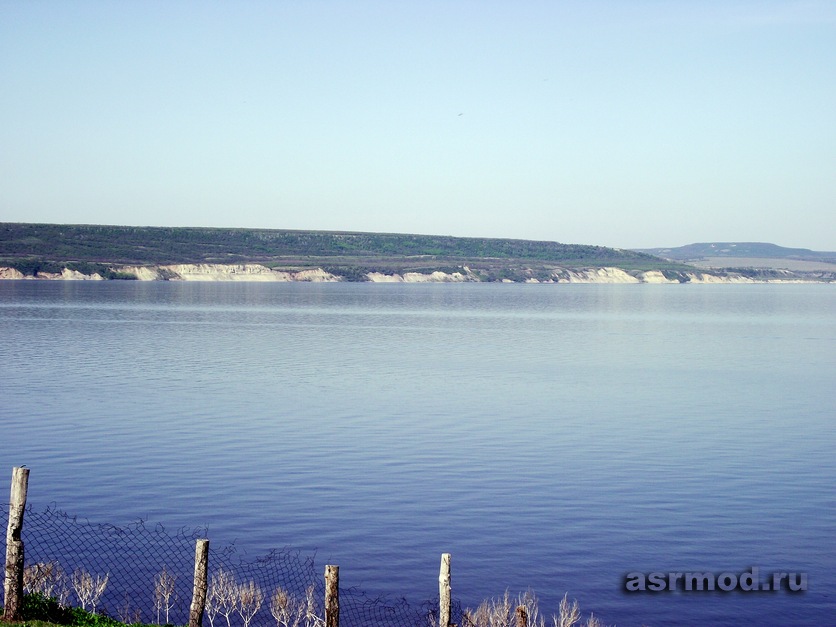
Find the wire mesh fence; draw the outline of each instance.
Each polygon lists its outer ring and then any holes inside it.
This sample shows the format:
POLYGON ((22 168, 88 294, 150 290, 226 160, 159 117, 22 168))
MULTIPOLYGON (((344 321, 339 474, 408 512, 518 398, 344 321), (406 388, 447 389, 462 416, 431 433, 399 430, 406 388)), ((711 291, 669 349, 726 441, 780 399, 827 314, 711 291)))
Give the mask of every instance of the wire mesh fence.
MULTIPOLYGON (((142 520, 123 526, 92 522, 50 507, 39 511, 27 506, 23 531, 26 561, 25 576, 27 591, 37 591, 56 598, 64 605, 75 605, 114 617, 126 623, 187 624, 192 596, 196 540, 206 537, 206 528, 168 530, 160 524, 150 524, 142 520)), ((307 612, 300 625, 315 625, 321 616, 325 587, 322 573, 312 557, 293 549, 277 549, 255 559, 244 559, 233 544, 217 548, 209 543, 209 596, 204 624, 210 627, 281 627, 283 623, 276 614, 283 602, 287 611, 307 612), (237 594, 235 598, 222 594, 223 590, 237 594)), ((430 627, 437 623, 438 598, 415 603, 406 600, 371 596, 354 587, 339 591, 340 624, 346 626, 430 627)), ((454 623, 463 625, 461 605, 453 599, 452 618, 454 623)), ((0 506, 5 521, 8 515, 8 506, 0 506)), ((5 537, 0 537, 0 544, 5 555, 5 537)))

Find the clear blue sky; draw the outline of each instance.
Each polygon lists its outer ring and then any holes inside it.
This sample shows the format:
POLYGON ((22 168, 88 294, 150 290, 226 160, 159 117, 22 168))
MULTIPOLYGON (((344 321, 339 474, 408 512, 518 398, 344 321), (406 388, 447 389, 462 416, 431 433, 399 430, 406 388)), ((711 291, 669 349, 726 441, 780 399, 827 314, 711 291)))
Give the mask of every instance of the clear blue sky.
POLYGON ((547 1, 369 0, 161 1, 0 0, 0 221, 251 227, 397 232, 538 239, 623 247, 676 246, 698 241, 763 241, 822 250, 836 250, 836 2, 831 0, 547 1))

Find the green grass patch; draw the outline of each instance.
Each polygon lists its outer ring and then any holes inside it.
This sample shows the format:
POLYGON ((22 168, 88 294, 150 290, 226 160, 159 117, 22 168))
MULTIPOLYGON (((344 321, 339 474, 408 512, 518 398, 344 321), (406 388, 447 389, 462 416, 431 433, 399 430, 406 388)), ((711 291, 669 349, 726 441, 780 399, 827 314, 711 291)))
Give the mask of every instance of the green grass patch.
MULTIPOLYGON (((52 626, 75 627, 125 627, 126 624, 104 614, 98 614, 76 607, 62 606, 55 598, 47 597, 39 593, 25 594, 22 609, 23 621, 14 623, 0 620, 0 627, 48 627, 52 626)), ((150 625, 143 625, 136 623, 131 627, 159 627, 150 625)))

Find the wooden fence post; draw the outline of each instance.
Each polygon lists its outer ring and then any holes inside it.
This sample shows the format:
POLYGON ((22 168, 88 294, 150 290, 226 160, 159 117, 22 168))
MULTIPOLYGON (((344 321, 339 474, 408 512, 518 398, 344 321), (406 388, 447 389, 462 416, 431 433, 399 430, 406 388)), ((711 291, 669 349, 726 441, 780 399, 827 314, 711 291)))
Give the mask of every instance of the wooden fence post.
POLYGON ((527 611, 525 606, 521 605, 516 608, 516 627, 527 627, 528 623, 528 618, 527 611))
POLYGON ((441 562, 439 578, 439 619, 438 623, 439 627, 450 627, 451 621, 451 553, 443 553, 441 557, 441 562))
POLYGON ((9 507, 9 514, 6 541, 6 552, 4 590, 4 621, 18 621, 22 619, 21 615, 23 596, 24 546, 21 537, 28 486, 29 469, 20 467, 13 468, 9 507))
POLYGON ((197 539, 196 543, 194 573, 193 596, 190 608, 189 621, 189 627, 202 627, 203 616, 207 597, 208 561, 208 551, 209 539, 197 539))
POLYGON ((335 565, 326 565, 325 570, 325 627, 339 627, 339 566, 335 565))

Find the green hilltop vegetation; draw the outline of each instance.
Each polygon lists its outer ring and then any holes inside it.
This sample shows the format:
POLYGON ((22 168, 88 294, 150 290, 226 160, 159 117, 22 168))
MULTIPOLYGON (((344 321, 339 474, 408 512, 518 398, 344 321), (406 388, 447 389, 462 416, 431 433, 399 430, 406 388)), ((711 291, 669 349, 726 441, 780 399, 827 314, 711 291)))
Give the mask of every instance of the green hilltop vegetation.
POLYGON ((276 269, 298 270, 318 267, 349 280, 364 280, 367 272, 399 273, 408 272, 457 271, 466 266, 483 280, 522 280, 547 276, 555 269, 580 269, 610 266, 632 271, 660 270, 673 272, 693 269, 675 261, 667 261, 645 253, 597 246, 526 240, 381 233, 228 228, 157 227, 0 223, 0 265, 16 268, 25 274, 59 271, 65 267, 87 273, 97 271, 107 278, 123 278, 115 268, 127 265, 155 265, 211 263, 218 264, 258 263, 276 269))

